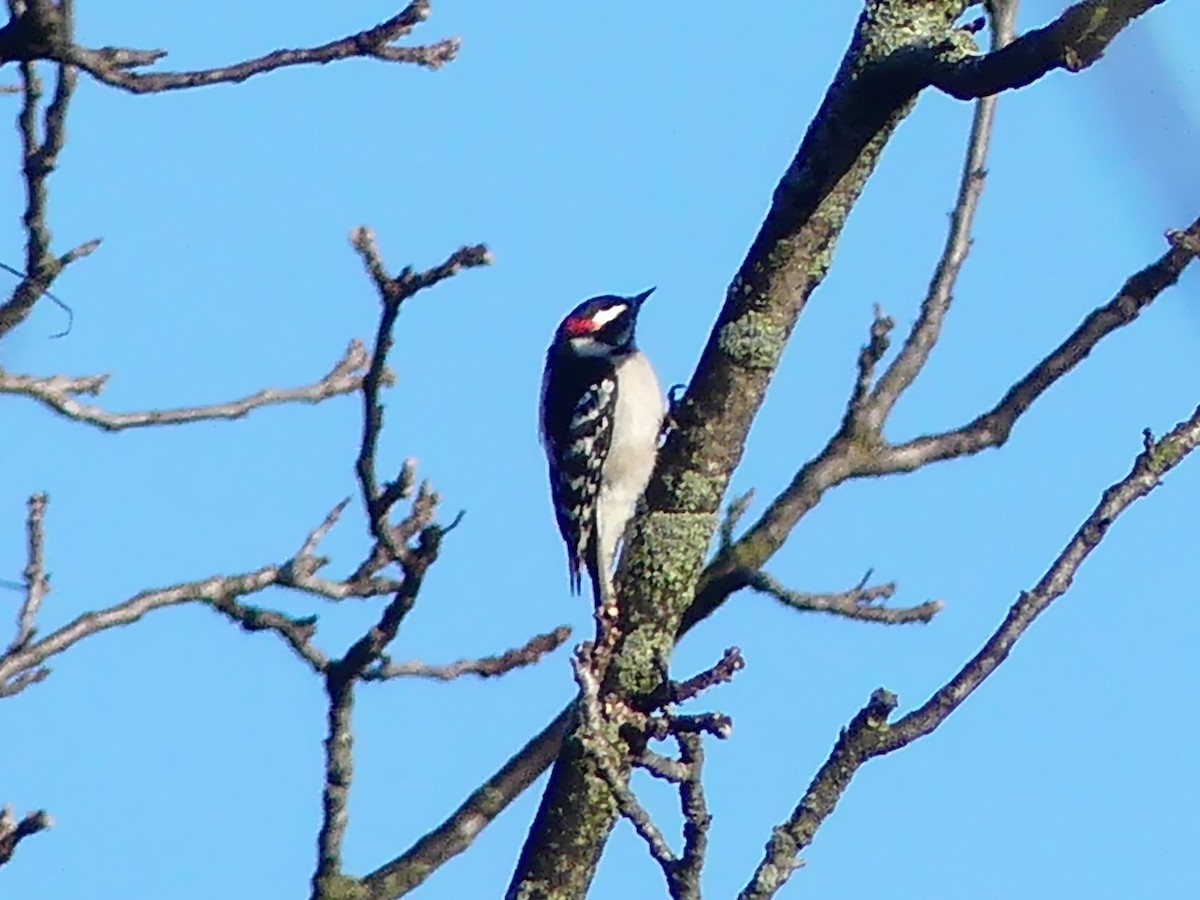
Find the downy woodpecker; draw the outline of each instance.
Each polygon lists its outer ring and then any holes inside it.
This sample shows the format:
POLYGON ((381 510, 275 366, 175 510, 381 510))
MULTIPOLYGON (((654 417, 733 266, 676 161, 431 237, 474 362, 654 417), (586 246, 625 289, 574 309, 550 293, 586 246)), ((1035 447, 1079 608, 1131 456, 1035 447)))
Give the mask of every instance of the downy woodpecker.
POLYGON ((633 297, 600 296, 584 301, 563 319, 548 350, 543 378, 540 414, 541 436, 547 457, 552 497, 559 528, 566 546, 572 593, 580 593, 582 569, 588 572, 597 609, 605 609, 612 603, 612 572, 621 538, 654 467, 660 433, 666 409, 659 381, 647 357, 635 346, 635 327, 641 306, 654 288, 633 297))

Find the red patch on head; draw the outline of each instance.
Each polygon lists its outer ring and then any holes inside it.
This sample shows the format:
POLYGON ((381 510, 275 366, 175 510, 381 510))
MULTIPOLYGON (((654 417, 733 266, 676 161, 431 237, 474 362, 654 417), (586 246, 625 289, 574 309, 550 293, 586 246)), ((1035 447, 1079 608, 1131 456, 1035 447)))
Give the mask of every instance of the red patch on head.
POLYGON ((564 323, 564 327, 566 334, 572 337, 587 335, 596 331, 597 327, 593 321, 589 318, 570 318, 564 323))

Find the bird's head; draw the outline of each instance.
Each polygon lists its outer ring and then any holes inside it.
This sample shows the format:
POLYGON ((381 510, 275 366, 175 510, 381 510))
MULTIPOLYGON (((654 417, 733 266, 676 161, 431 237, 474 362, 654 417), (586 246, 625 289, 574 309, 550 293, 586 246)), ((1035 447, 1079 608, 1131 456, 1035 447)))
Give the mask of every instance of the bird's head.
POLYGON ((640 307, 655 289, 651 288, 633 297, 605 295, 594 297, 581 303, 564 318, 556 334, 555 345, 581 356, 606 356, 635 350, 635 327, 640 307))

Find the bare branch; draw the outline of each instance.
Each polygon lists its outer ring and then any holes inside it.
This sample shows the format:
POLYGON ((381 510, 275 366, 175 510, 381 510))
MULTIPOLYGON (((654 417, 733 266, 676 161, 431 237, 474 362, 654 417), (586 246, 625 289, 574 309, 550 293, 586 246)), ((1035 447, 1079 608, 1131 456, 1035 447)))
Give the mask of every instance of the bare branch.
POLYGON ((343 356, 328 374, 310 385, 291 389, 269 388, 238 400, 203 406, 121 413, 114 413, 79 401, 77 397, 99 395, 107 384, 109 375, 74 377, 59 375, 42 378, 10 373, 0 369, 0 393, 31 398, 68 419, 112 432, 141 427, 185 424, 203 421, 240 419, 254 410, 269 406, 301 402, 313 404, 335 397, 353 393, 361 388, 364 370, 368 362, 365 347, 358 341, 352 341, 343 356))
POLYGON ((1166 0, 1085 0, 1070 7, 1050 25, 1027 33, 1003 48, 982 56, 956 61, 943 61, 932 70, 927 83, 958 99, 975 99, 1026 86, 1058 69, 1077 73, 1098 61, 1115 37, 1137 18, 1166 0))
POLYGON ((749 586, 756 591, 773 597, 791 608, 803 611, 822 612, 854 620, 891 625, 915 623, 927 623, 945 607, 941 600, 928 601, 914 607, 892 608, 876 605, 876 601, 888 599, 894 595, 896 586, 894 582, 868 587, 869 572, 859 584, 847 591, 825 594, 803 593, 789 590, 763 570, 750 577, 749 586))
MULTIPOLYGON (((8 300, 0 304, 0 338, 26 320, 39 298, 47 294, 52 283, 70 263, 91 253, 99 246, 99 240, 89 241, 57 257, 51 250, 51 235, 47 221, 47 179, 57 166, 58 156, 65 142, 65 118, 76 84, 76 75, 72 66, 58 66, 53 96, 42 117, 42 128, 39 136, 39 109, 43 94, 42 82, 32 62, 20 63, 23 101, 16 121, 21 140, 23 160, 22 169, 26 192, 26 203, 23 218, 26 235, 25 271, 8 300)), ((70 7, 66 4, 64 16, 70 18, 70 7)))
POLYGON ((716 610, 733 593, 750 585, 751 577, 780 549, 802 517, 815 508, 829 489, 849 480, 911 471, 933 462, 970 455, 1005 444, 1017 421, 1043 393, 1080 363, 1104 337, 1129 324, 1178 279, 1200 250, 1200 218, 1185 230, 1168 233, 1170 248, 1161 258, 1129 278, 1115 297, 1089 314, 1078 328, 1013 386, 995 407, 960 428, 896 445, 887 444, 881 437, 852 437, 839 430, 813 459, 809 460, 755 522, 732 546, 718 553, 701 576, 694 601, 682 620, 681 633, 716 610))
POLYGON ((53 827, 53 819, 43 810, 28 813, 20 821, 16 820, 12 807, 6 805, 0 813, 0 867, 9 862, 14 854, 19 843, 26 838, 39 832, 53 827))
POLYGON ((485 245, 465 246, 456 251, 443 263, 431 269, 418 273, 408 266, 395 277, 388 276, 373 234, 367 227, 359 227, 351 234, 351 240, 378 292, 382 308, 369 368, 362 382, 364 409, 362 438, 356 468, 373 537, 398 561, 403 554, 387 524, 387 517, 393 505, 411 489, 411 480, 404 477, 405 468, 398 479, 380 488, 376 471, 375 453, 383 422, 383 408, 379 400, 379 390, 384 383, 386 359, 394 342, 394 326, 402 304, 417 293, 457 274, 464 269, 487 265, 493 260, 485 245))
MULTIPOLYGON (((899 397, 910 386, 924 366, 941 333, 942 324, 952 302, 954 288, 972 245, 971 231, 986 181, 986 165, 998 98, 989 95, 976 104, 950 227, 942 253, 918 317, 901 350, 871 394, 866 415, 866 425, 878 434, 899 397)), ((1014 37, 1016 4, 1006 4, 1001 12, 991 15, 991 48, 993 52, 1003 49, 1014 37)))
POLYGON ((1068 590, 1078 570, 1103 539, 1111 526, 1127 509, 1158 486, 1164 477, 1200 445, 1200 407, 1158 442, 1148 436, 1128 475, 1108 488, 1097 505, 1034 588, 1020 594, 1007 616, 975 656, 921 706, 890 725, 887 720, 898 704, 895 695, 880 688, 843 731, 829 757, 786 822, 777 828, 752 879, 739 896, 740 900, 765 900, 775 895, 797 864, 797 856, 811 843, 818 828, 831 813, 859 767, 872 758, 896 751, 938 728, 1003 662, 1015 644, 1039 615, 1068 590))
POLYGON ((669 702, 675 704, 683 703, 716 686, 730 682, 736 674, 745 667, 745 661, 738 646, 726 649, 721 659, 710 668, 680 683, 671 683, 669 702))
POLYGON ((435 69, 454 59, 461 43, 454 37, 423 46, 394 46, 430 15, 429 0, 415 0, 396 15, 371 28, 314 47, 278 50, 263 56, 225 66, 192 71, 168 72, 141 72, 135 70, 155 64, 167 56, 167 51, 112 47, 90 49, 74 43, 74 30, 67 4, 31 4, 27 11, 0 31, 0 61, 47 59, 76 66, 101 82, 138 95, 238 82, 285 67, 325 64, 351 58, 369 58, 387 62, 404 63, 435 69))
POLYGON ((248 632, 272 631, 288 644, 302 661, 306 662, 315 673, 320 674, 325 671, 328 661, 322 652, 311 643, 316 631, 317 618, 313 616, 305 617, 293 617, 279 612, 241 603, 231 598, 223 598, 210 602, 212 607, 248 632))
POLYGON ((1196 257, 1200 242, 1200 222, 1199 218, 1185 230, 1168 234, 1170 249, 1154 263, 1129 278, 1111 301, 1090 313, 1071 335, 1013 386, 995 407, 964 426, 941 434, 922 437, 886 449, 860 467, 862 474, 872 475, 909 471, 935 461, 970 455, 1003 444, 1008 438, 1015 423, 1049 387, 1080 363, 1105 336, 1134 321, 1162 292, 1176 283, 1182 273, 1196 257))
POLYGON ((550 766, 557 754, 576 706, 572 703, 479 787, 442 823, 422 837, 404 853, 367 875, 360 883, 365 891, 364 900, 393 900, 406 895, 419 886, 438 868, 470 847, 476 837, 550 766))
POLYGON ((688 773, 679 788, 681 809, 684 819, 684 849, 681 857, 672 869, 671 880, 672 897, 676 900, 700 900, 701 894, 700 878, 708 847, 708 835, 712 819, 708 809, 702 782, 704 755, 702 740, 696 735, 676 734, 680 752, 680 762, 688 773))
POLYGON ((890 346, 890 334, 895 325, 894 320, 884 314, 878 303, 874 308, 874 314, 868 343, 862 347, 857 362, 857 375, 842 424, 842 433, 850 437, 863 436, 870 426, 868 402, 876 368, 886 354, 890 346))
POLYGON ((10 654, 25 648, 36 634, 36 617, 46 594, 50 591, 49 579, 46 572, 44 546, 44 520, 47 497, 43 492, 30 497, 27 506, 28 510, 26 526, 27 536, 27 562, 24 572, 25 597, 18 615, 16 634, 6 653, 10 654))
POLYGON ((475 675, 484 678, 498 677, 516 669, 536 664, 546 655, 559 647, 569 638, 571 631, 570 627, 563 625, 551 632, 536 635, 520 647, 510 649, 500 654, 473 659, 462 659, 450 664, 433 665, 415 661, 392 663, 384 655, 376 665, 367 669, 362 676, 364 680, 374 681, 410 677, 449 681, 468 675, 475 675))
MULTIPOLYGON (((153 610, 191 602, 207 604, 249 630, 270 630, 276 632, 307 662, 315 668, 322 662, 319 652, 307 644, 305 620, 294 620, 280 614, 237 604, 240 598, 274 586, 287 587, 332 600, 379 595, 393 591, 397 585, 390 579, 336 582, 320 578, 315 573, 327 563, 321 558, 297 555, 283 563, 236 575, 218 575, 210 578, 142 592, 122 603, 99 611, 86 613, 43 638, 29 642, 17 649, 10 648, 0 659, 0 696, 8 696, 46 677, 48 670, 41 664, 85 638, 115 627, 131 624, 153 610)), ((330 516, 335 520, 340 507, 330 516)))

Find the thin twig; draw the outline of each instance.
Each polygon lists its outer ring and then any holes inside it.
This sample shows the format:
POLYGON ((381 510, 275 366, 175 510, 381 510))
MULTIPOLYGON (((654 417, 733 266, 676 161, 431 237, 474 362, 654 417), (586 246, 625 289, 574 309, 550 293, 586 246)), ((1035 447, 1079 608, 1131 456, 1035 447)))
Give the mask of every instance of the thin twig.
MULTIPOLYGON (((953 291, 972 244, 971 232, 986 182, 986 167, 997 102, 997 96, 987 96, 976 103, 956 199, 945 244, 917 319, 897 356, 872 391, 866 412, 867 425, 876 432, 880 431, 898 399, 922 370, 941 334, 942 325, 953 299, 953 291)), ((1004 49, 1014 38, 1016 4, 1007 4, 1002 14, 992 16, 990 48, 993 52, 1004 49)))
POLYGON ((192 71, 168 72, 140 72, 135 70, 158 62, 167 55, 167 51, 108 47, 90 49, 70 43, 52 48, 51 57, 73 64, 103 83, 136 94, 156 93, 228 83, 239 83, 251 77, 286 67, 327 64, 334 61, 360 57, 437 69, 455 58, 461 44, 457 38, 444 39, 429 45, 408 47, 394 46, 395 42, 409 35, 416 26, 429 16, 429 0, 415 0, 397 15, 369 29, 314 47, 281 50, 231 65, 192 71))
MULTIPOLYGON (((239 604, 241 598, 275 586, 287 587, 331 600, 382 595, 394 592, 399 584, 390 579, 337 582, 317 577, 316 573, 327 561, 320 558, 298 555, 282 563, 235 575, 223 575, 142 592, 117 605, 83 615, 41 639, 31 641, 18 649, 9 649, 0 659, 0 696, 9 696, 46 677, 49 673, 42 663, 82 640, 109 629, 131 624, 153 610, 192 602, 205 603, 250 630, 275 632, 314 668, 324 664, 318 651, 307 644, 305 621, 239 604)), ((310 547, 311 534, 304 547, 310 547)))
POLYGON ((43 492, 30 497, 27 504, 28 511, 26 524, 27 540, 27 562, 24 572, 24 584, 25 596, 18 615, 16 634, 6 653, 11 654, 27 647, 36 634, 36 619, 43 600, 50 590, 50 586, 45 564, 45 545, 44 520, 48 499, 43 492))
POLYGON ((109 375, 74 377, 59 375, 42 378, 0 371, 0 393, 27 397, 70 420, 112 432, 133 428, 185 424, 203 421, 241 419, 254 410, 270 406, 301 402, 315 404, 331 398, 353 393, 361 388, 368 355, 360 341, 352 341, 343 356, 328 374, 312 384, 295 388, 269 388, 237 400, 202 406, 118 413, 80 402, 77 398, 86 395, 95 396, 102 392, 108 381, 109 375))
POLYGON ((867 585, 870 572, 853 588, 847 591, 826 594, 797 592, 788 589, 763 570, 750 577, 749 586, 756 591, 775 598, 785 605, 797 610, 826 613, 854 620, 890 625, 929 622, 945 607, 941 600, 928 601, 913 607, 891 608, 873 604, 880 600, 886 600, 894 595, 896 587, 894 582, 878 585, 867 585))
MULTIPOLYGON (((69 65, 58 65, 53 96, 39 122, 39 114, 43 91, 42 82, 32 61, 22 61, 20 65, 23 101, 16 120, 22 148, 22 172, 27 193, 23 220, 26 236, 25 268, 20 281, 7 301, 0 303, 0 338, 26 320, 38 300, 45 295, 53 282, 69 264, 93 252, 99 245, 99 240, 89 241, 57 257, 51 250, 51 235, 47 221, 47 180, 56 168, 59 155, 65 143, 65 119, 76 84, 76 71, 69 65)), ((63 4, 63 16, 69 22, 71 15, 71 5, 63 4)))
POLYGON ((363 673, 363 680, 375 681, 399 678, 420 678, 443 681, 449 681, 468 675, 474 675, 485 679, 504 675, 518 668, 533 665, 563 644, 571 634, 570 627, 563 625, 551 632, 536 635, 523 645, 507 650, 502 653, 474 659, 461 659, 451 664, 435 665, 414 661, 394 663, 383 657, 363 673))

